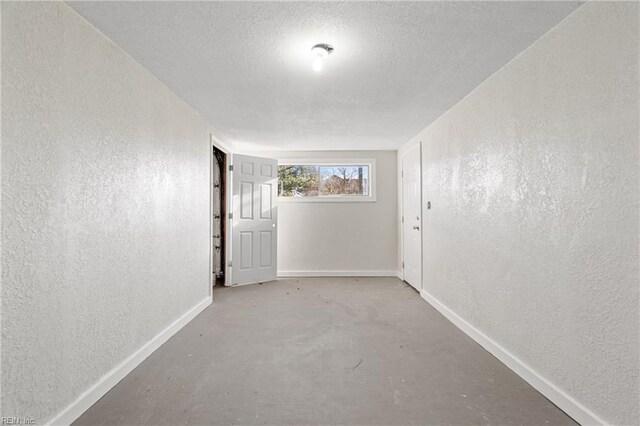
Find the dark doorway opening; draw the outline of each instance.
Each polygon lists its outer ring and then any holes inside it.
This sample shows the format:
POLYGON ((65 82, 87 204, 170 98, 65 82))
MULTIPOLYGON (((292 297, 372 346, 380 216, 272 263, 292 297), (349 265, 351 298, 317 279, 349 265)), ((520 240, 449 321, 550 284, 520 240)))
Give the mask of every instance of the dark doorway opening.
POLYGON ((214 146, 213 151, 212 184, 212 221, 213 227, 212 234, 213 238, 212 243, 213 265, 212 272, 214 275, 214 285, 225 285, 226 239, 226 181, 227 157, 225 153, 214 146))

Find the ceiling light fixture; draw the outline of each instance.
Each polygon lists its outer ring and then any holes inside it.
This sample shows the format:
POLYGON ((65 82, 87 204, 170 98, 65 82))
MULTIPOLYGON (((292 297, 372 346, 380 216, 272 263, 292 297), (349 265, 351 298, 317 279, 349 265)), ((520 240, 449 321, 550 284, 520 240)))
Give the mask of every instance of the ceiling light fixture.
POLYGON ((312 67, 314 71, 319 72, 323 69, 324 63, 324 59, 328 57, 332 53, 334 49, 331 45, 322 43, 313 46, 311 50, 315 57, 312 67))

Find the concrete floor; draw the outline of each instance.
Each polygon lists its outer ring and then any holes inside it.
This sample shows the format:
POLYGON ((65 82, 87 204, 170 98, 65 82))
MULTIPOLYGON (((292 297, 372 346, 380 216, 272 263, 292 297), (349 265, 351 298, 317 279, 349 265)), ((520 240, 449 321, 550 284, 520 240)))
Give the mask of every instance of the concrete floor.
POLYGON ((242 287, 214 289, 214 303, 146 360, 82 416, 74 424, 278 424, 501 424, 575 424, 571 419, 515 374, 444 318, 411 288, 395 278, 299 278, 242 287))

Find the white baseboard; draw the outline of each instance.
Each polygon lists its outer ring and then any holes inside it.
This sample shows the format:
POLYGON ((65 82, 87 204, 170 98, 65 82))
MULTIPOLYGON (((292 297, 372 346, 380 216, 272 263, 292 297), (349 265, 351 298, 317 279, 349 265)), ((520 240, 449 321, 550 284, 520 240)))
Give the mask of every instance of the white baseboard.
POLYGON ((61 412, 46 424, 57 425, 69 425, 79 417, 136 367, 164 343, 212 303, 212 297, 208 297, 192 308, 145 344, 126 359, 106 374, 61 412))
POLYGON ((538 373, 517 357, 457 314, 426 291, 421 289, 420 296, 430 304, 455 325, 483 347, 536 389, 552 402, 575 420, 582 425, 603 425, 608 424, 579 402, 538 373))
POLYGON ((375 271, 370 270, 364 271, 355 271, 351 270, 345 271, 326 271, 278 271, 278 277, 397 277, 397 271, 375 271))

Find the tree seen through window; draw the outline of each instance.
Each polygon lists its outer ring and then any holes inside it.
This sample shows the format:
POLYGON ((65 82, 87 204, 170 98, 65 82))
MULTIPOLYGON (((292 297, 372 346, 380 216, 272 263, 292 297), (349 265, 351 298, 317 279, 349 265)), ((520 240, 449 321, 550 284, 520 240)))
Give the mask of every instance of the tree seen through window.
POLYGON ((282 197, 295 197, 340 196, 346 195, 353 196, 369 196, 369 165, 299 165, 282 165, 278 166, 279 178, 278 195, 282 197))

